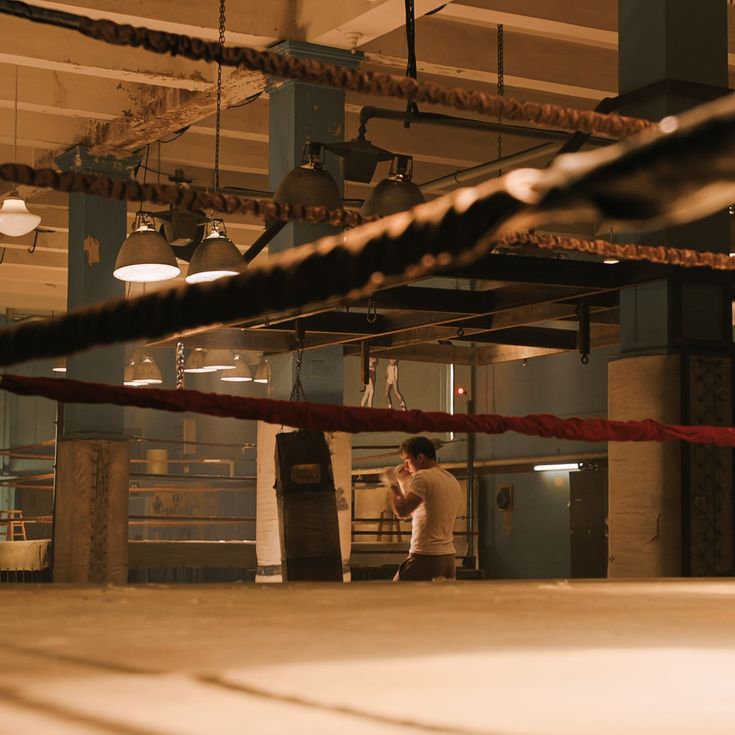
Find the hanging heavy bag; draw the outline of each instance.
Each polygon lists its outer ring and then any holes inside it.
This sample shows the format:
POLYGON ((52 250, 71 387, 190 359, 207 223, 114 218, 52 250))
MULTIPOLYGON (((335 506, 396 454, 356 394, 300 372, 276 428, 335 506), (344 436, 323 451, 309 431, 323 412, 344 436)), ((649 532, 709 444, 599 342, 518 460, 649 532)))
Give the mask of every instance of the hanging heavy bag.
POLYGON ((336 497, 330 453, 323 432, 299 432, 281 433, 276 436, 275 460, 283 577, 283 581, 343 581, 336 497))

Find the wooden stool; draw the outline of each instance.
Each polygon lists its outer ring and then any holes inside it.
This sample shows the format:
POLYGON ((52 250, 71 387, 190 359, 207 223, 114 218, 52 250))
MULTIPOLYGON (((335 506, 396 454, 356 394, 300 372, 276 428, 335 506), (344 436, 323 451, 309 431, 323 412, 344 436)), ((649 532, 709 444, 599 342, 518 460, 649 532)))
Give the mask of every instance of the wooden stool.
POLYGON ((6 541, 27 541, 25 524, 22 510, 0 510, 0 526, 5 526, 6 541))

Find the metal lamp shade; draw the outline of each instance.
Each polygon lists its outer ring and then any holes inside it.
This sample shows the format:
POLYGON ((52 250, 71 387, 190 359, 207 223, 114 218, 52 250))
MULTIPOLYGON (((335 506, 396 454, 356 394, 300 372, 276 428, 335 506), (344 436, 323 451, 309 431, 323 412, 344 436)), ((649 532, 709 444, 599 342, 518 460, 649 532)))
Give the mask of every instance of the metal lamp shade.
POLYGON ((184 372, 191 373, 197 373, 214 372, 216 368, 205 366, 206 350, 199 348, 195 348, 189 355, 185 362, 184 372))
POLYGON ((268 364, 266 360, 262 360, 257 369, 253 379, 254 382, 264 384, 268 383, 268 364))
POLYGON ((142 385, 161 384, 163 381, 161 372, 156 363, 150 355, 145 355, 141 360, 135 363, 133 377, 134 385, 142 385))
POLYGON ((125 366, 124 371, 123 384, 127 386, 135 386, 139 384, 135 380, 135 364, 134 360, 130 360, 128 364, 125 366))
POLYGON ((67 373, 67 368, 66 359, 63 357, 55 359, 52 369, 53 372, 63 373, 67 373))
POLYGON ((385 178, 379 182, 366 199, 360 211, 363 216, 377 216, 382 217, 404 211, 425 202, 425 198, 417 185, 412 181, 389 178, 385 178))
POLYGON ((332 176, 325 170, 307 164, 292 170, 283 180, 274 194, 274 201, 279 204, 314 206, 323 206, 329 209, 337 209, 342 207, 342 197, 332 176))
POLYGON ((224 373, 221 379, 222 381, 231 382, 249 382, 253 380, 252 374, 248 365, 239 355, 235 355, 234 360, 235 364, 235 368, 224 373))
POLYGON ((0 208, 0 233, 5 235, 14 237, 24 235, 35 229, 41 221, 41 217, 30 212, 27 208, 24 200, 20 197, 11 195, 5 200, 0 208))
POLYGON ((224 349, 211 349, 206 351, 203 367, 213 370, 234 370, 236 365, 231 351, 224 349))
POLYGON ((129 282, 153 282, 166 280, 176 277, 180 272, 173 250, 164 237, 155 230, 145 229, 132 232, 123 243, 117 257, 113 274, 118 279, 129 282))
POLYGON ((187 283, 195 283, 211 281, 221 278, 236 275, 245 269, 245 262, 240 252, 229 238, 220 236, 215 236, 204 239, 195 250, 190 262, 186 279, 187 283))

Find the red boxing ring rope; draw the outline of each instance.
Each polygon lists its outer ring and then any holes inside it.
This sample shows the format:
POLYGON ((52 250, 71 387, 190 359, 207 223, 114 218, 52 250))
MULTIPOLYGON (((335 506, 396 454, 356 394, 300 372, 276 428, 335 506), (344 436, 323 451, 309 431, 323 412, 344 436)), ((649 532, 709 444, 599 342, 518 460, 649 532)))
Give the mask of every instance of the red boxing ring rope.
POLYGON ((340 431, 350 433, 386 431, 398 431, 409 433, 454 431, 496 434, 512 431, 527 435, 593 442, 616 441, 681 441, 735 448, 735 429, 727 427, 668 425, 650 419, 635 421, 615 421, 598 418, 594 419, 562 418, 546 414, 510 417, 493 414, 467 415, 415 410, 405 411, 231 396, 178 389, 133 388, 72 380, 21 376, 7 374, 0 376, 0 389, 23 395, 36 395, 63 402, 88 403, 105 403, 179 412, 193 412, 216 416, 254 420, 314 431, 340 431))

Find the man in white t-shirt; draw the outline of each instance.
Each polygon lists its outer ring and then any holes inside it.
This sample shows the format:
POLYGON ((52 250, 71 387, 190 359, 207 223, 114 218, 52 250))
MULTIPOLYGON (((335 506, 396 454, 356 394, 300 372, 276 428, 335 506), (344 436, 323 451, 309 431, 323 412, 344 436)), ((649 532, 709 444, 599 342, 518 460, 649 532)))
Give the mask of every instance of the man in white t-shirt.
POLYGON ((455 549, 453 539, 453 529, 460 502, 461 490, 456 478, 437 464, 435 447, 427 437, 416 436, 405 439, 400 448, 400 453, 405 463, 388 475, 391 504, 396 515, 403 519, 412 518, 412 532, 409 556, 400 566, 393 581, 416 581, 440 578, 455 579, 455 549))

